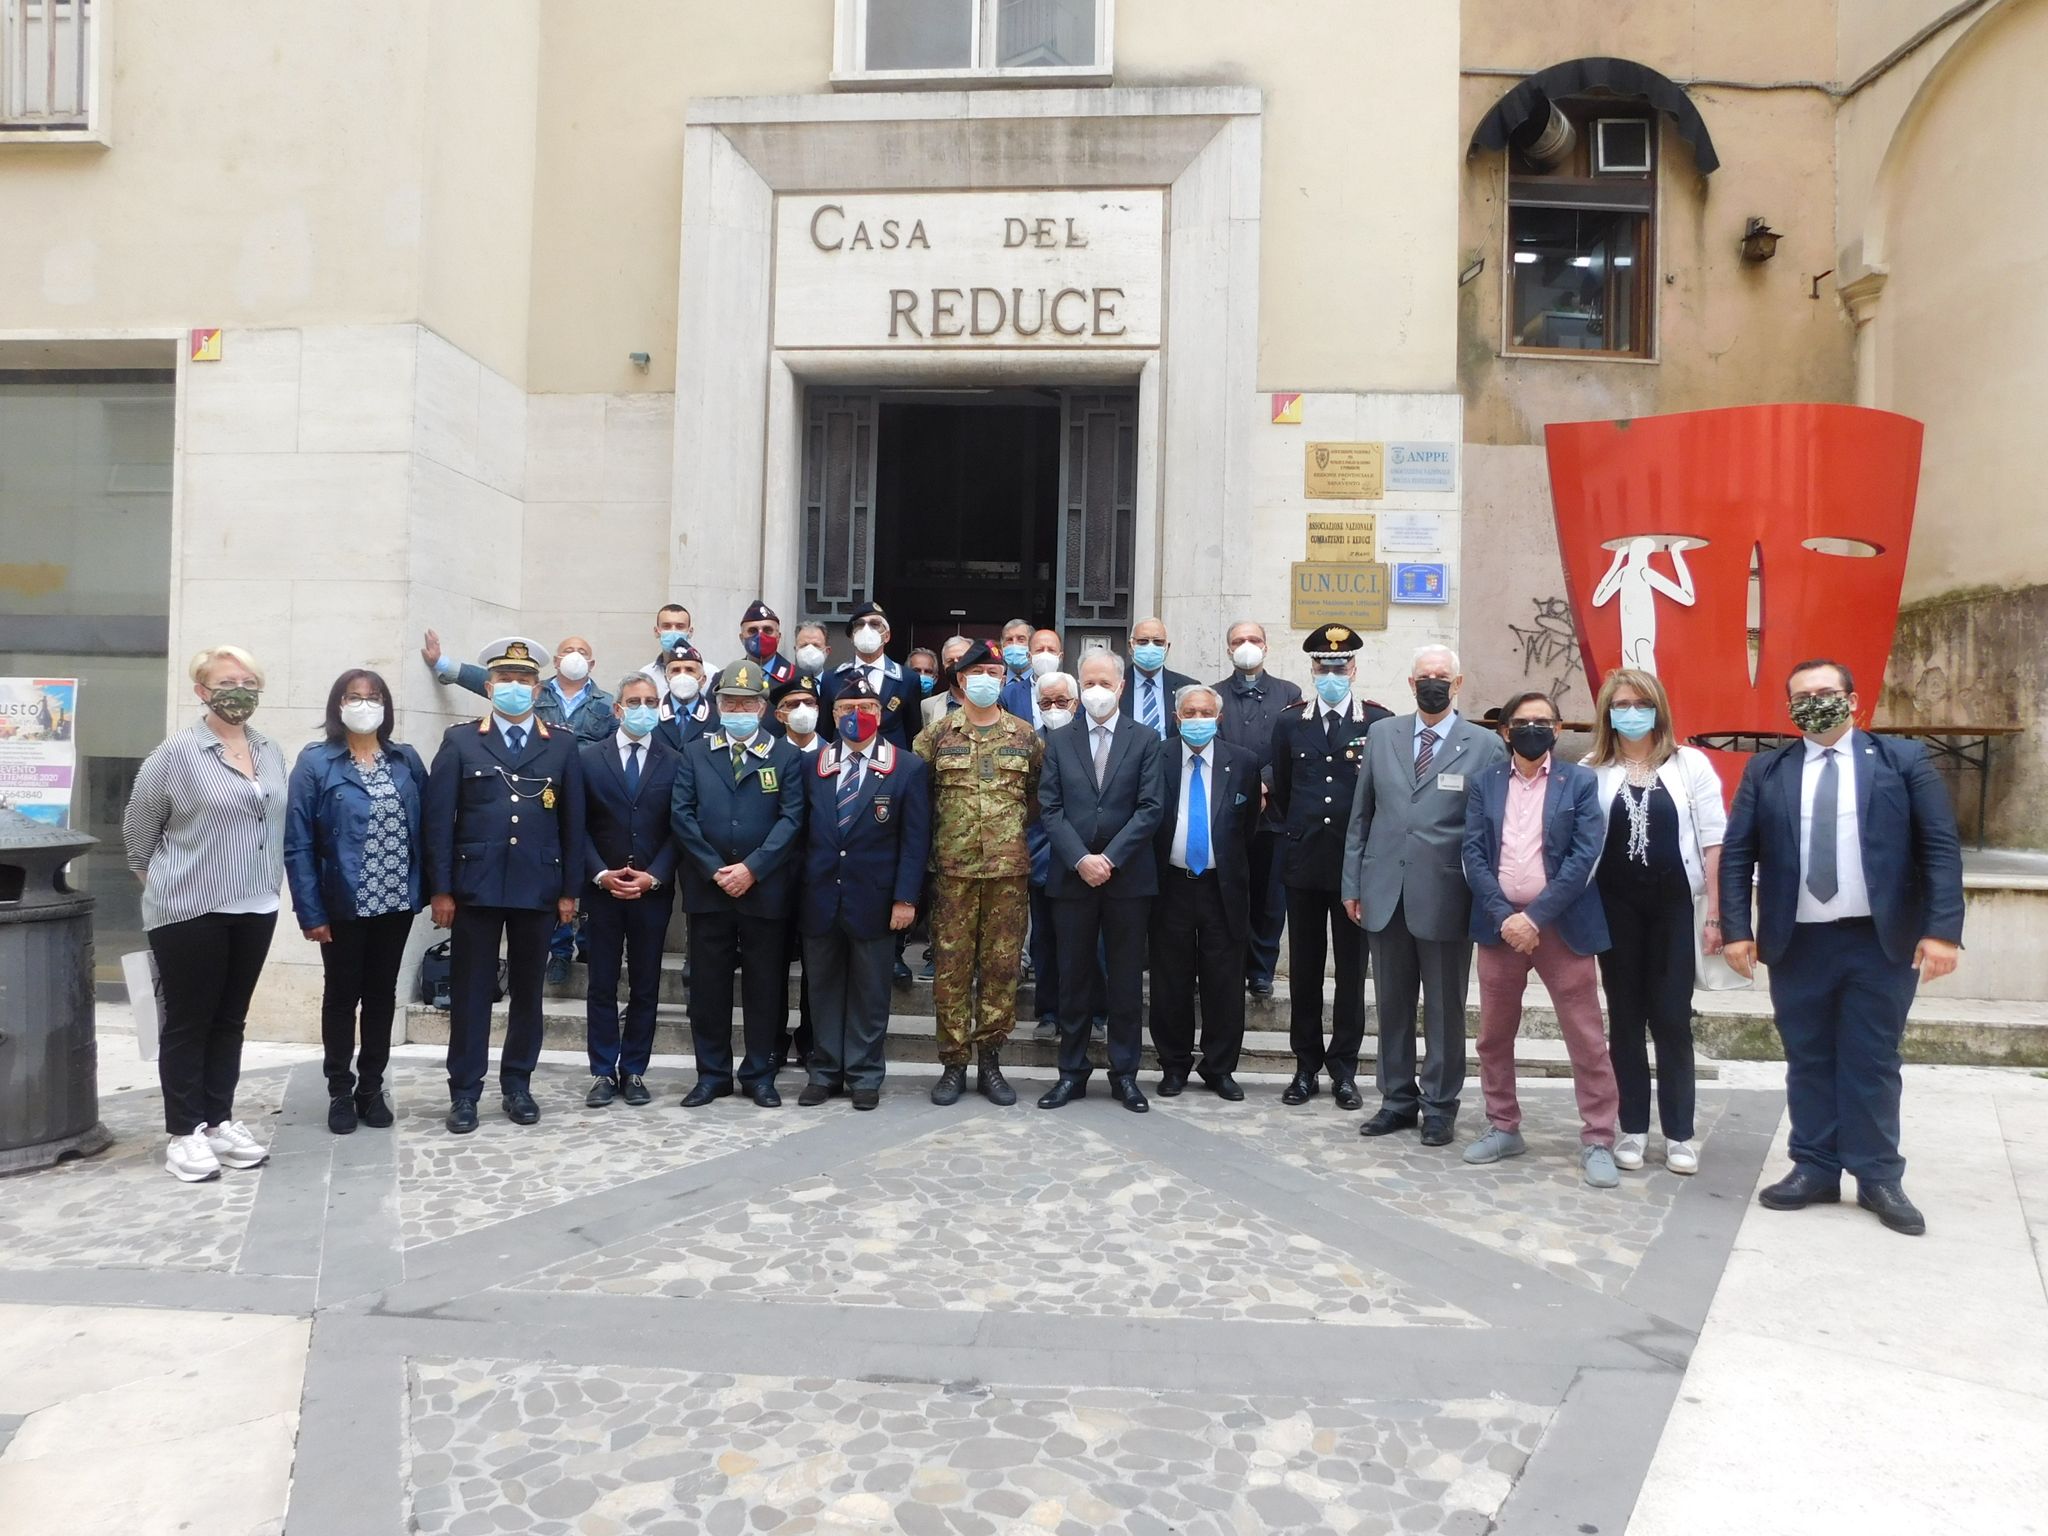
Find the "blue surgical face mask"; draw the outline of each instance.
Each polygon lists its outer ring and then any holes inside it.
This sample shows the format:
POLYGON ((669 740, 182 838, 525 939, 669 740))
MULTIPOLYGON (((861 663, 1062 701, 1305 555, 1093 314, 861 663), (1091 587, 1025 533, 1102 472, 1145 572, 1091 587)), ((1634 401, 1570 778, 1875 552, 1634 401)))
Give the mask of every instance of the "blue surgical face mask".
POLYGON ((970 703, 980 708, 987 708, 996 704, 1000 697, 1002 685, 1000 680, 985 673, 975 673, 966 678, 963 684, 963 692, 970 703))
POLYGON ((1028 648, 1023 644, 1007 644, 1002 649, 1002 655, 1007 666, 1013 671, 1022 671, 1028 666, 1029 660, 1028 648))
POLYGON ((744 740, 752 736, 760 726, 761 716, 758 712, 744 712, 732 711, 721 708, 718 712, 718 722, 720 730, 730 737, 744 740))
POLYGON ((534 686, 527 683, 503 681, 493 684, 491 697, 495 709, 504 715, 515 717, 524 715, 532 708, 535 694, 534 686))
POLYGON ((672 630, 663 632, 661 638, 662 644, 666 650, 673 651, 690 642, 692 638, 691 632, 687 630, 672 630))
POLYGON ((1134 644, 1131 657, 1139 668, 1148 672, 1156 672, 1163 666, 1166 655, 1166 647, 1163 643, 1147 641, 1134 644))
POLYGON ((642 704, 634 704, 626 707, 622 715, 622 722, 629 733, 635 737, 645 737, 656 727, 660 717, 658 707, 642 704))
POLYGON ((1215 739, 1219 721, 1210 717, 1191 717, 1182 719, 1179 723, 1179 732, 1183 740, 1193 747, 1200 748, 1205 747, 1215 739))
POLYGON ((1610 724, 1617 733, 1631 741, 1642 739, 1653 731, 1656 721, 1656 712, 1653 706, 1611 706, 1609 712, 1610 724))
POLYGON ((1351 691, 1351 679, 1343 674, 1319 673, 1314 680, 1319 697, 1328 704, 1335 706, 1345 702, 1351 691))
POLYGON ((936 687, 936 679, 933 675, 920 672, 916 674, 918 678, 919 687, 922 694, 927 696, 933 693, 936 687))

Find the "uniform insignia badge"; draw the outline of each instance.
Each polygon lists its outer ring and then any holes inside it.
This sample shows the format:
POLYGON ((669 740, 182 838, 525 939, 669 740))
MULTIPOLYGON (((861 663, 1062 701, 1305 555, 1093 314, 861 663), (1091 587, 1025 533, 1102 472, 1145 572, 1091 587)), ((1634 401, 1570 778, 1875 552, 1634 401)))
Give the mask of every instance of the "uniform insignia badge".
POLYGON ((1337 625, 1331 625, 1327 631, 1328 639, 1335 644, 1340 646, 1348 642, 1351 637, 1351 633, 1347 628, 1337 625))
POLYGON ((887 709, 892 712, 900 708, 902 701, 901 697, 893 697, 888 701, 887 709))
POLYGON ((778 777, 775 769, 769 767, 760 769, 758 776, 761 789, 764 793, 771 793, 776 791, 778 787, 778 777))
POLYGON ((874 818, 877 823, 885 823, 889 820, 890 812, 888 797, 878 796, 874 802, 874 818))
POLYGON ((556 798, 550 779, 544 786, 541 798, 544 809, 552 810, 555 806, 556 798))

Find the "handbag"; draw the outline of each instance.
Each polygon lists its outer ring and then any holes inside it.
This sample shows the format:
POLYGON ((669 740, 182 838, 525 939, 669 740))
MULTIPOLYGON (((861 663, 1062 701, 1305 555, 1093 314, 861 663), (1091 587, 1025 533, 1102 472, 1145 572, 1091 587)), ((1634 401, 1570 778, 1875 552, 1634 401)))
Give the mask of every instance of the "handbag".
POLYGON ((161 981, 153 951, 147 949, 123 954, 121 964, 135 1027, 137 1049, 140 1060, 153 1061, 158 1057, 162 1015, 161 981))

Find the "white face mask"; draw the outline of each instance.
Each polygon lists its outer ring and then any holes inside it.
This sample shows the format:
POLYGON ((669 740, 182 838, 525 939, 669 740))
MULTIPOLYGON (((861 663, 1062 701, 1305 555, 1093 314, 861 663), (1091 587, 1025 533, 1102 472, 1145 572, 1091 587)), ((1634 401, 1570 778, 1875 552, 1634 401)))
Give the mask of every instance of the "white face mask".
POLYGON ((700 679, 688 673, 678 673, 670 678, 668 683, 670 695, 679 702, 687 703, 697 698, 701 690, 702 684, 700 679))
POLYGON ((382 725, 384 717, 384 707, 381 702, 368 700, 351 700, 342 704, 339 711, 342 722, 349 731, 359 734, 372 734, 382 725))
POLYGON ((874 656, 882 650, 884 641, 881 633, 870 626, 864 625, 855 630, 852 637, 852 642, 856 651, 863 656, 874 656))
POLYGON ((790 732, 800 735, 808 735, 815 731, 820 714, 816 707, 808 705, 800 705, 791 708, 785 725, 790 732))
POLYGON ((1094 720, 1102 721, 1117 711, 1118 696, 1114 689, 1098 684, 1083 688, 1081 699, 1083 706, 1094 720))
POLYGON ((796 663, 800 671, 814 675, 821 673, 827 659, 827 653, 821 648, 814 645, 805 645, 798 648, 795 655, 796 663))
POLYGON ((588 677, 591 667, 591 661, 578 652, 571 651, 563 654, 557 661, 557 671, 560 676, 572 682, 580 682, 588 677))
POLYGON ((1249 672, 1259 670, 1263 665, 1266 653, 1263 647, 1247 640, 1238 644, 1231 652, 1232 663, 1238 670, 1249 672))
POLYGON ((1041 715, 1044 725, 1049 729, 1063 728, 1071 724, 1075 717, 1075 712, 1070 708, 1042 708, 1041 715))
POLYGON ((1034 676, 1044 676, 1059 670, 1062 659, 1061 654, 1054 652, 1034 652, 1030 658, 1030 669, 1034 676))

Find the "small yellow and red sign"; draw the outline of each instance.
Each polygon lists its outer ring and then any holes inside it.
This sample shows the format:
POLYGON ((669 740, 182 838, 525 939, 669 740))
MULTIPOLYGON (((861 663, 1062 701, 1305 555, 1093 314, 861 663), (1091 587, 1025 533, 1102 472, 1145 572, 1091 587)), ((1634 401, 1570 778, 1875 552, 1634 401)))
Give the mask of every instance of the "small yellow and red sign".
POLYGON ((1303 396, 1301 392, 1276 392, 1271 394, 1271 424, 1299 425, 1302 421, 1302 406, 1303 396))
POLYGON ((196 362, 219 362, 222 357, 222 329, 217 328, 193 328, 190 333, 190 360, 196 362))

